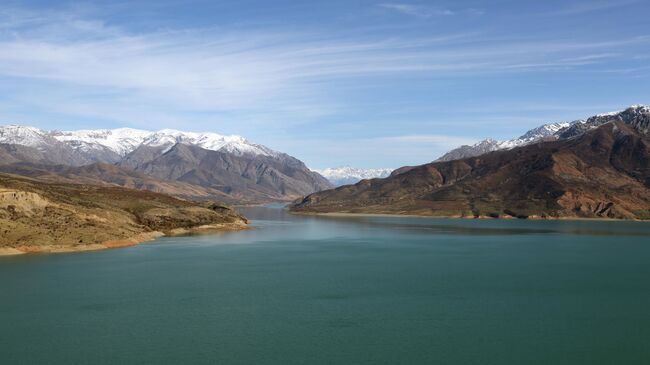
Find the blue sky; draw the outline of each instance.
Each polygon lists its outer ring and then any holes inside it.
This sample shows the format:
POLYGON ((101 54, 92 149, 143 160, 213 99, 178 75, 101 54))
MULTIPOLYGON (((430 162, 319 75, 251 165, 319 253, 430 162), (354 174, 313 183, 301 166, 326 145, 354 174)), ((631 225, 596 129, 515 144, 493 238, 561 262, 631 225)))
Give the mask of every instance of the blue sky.
POLYGON ((242 135, 251 140, 294 155, 314 168, 348 165, 359 167, 394 167, 429 162, 454 146, 488 137, 508 139, 544 122, 571 120, 632 105, 650 103, 650 30, 647 26, 649 0, 543 1, 273 1, 265 0, 213 1, 184 1, 168 0, 124 2, 9 1, 0 4, 0 124, 17 123, 52 129, 135 127, 152 130, 166 128, 242 135))

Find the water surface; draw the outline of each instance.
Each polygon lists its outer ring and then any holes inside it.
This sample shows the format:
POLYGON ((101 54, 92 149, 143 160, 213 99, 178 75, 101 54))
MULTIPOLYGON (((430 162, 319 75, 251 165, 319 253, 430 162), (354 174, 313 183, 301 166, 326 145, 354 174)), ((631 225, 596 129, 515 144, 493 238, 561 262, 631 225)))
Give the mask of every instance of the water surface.
POLYGON ((369 217, 339 218, 292 216, 277 208, 248 208, 243 212, 253 219, 254 230, 217 235, 168 238, 130 248, 94 252, 0 258, 0 363, 79 364, 154 363, 161 364, 638 364, 650 364, 650 224, 635 222, 510 221, 369 217))

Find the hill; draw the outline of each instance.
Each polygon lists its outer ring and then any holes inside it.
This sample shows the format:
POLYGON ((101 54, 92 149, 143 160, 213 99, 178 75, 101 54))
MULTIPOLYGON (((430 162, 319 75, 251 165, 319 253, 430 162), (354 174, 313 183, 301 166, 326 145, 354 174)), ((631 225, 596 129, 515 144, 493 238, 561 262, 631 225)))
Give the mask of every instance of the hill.
POLYGON ((229 230, 245 228, 246 219, 227 207, 212 203, 194 203, 158 193, 115 187, 43 182, 39 180, 7 174, 0 174, 0 254, 32 252, 59 252, 98 249, 131 245, 166 234, 176 234, 199 229, 229 230))
POLYGON ((650 218, 650 139, 648 135, 649 112, 632 118, 609 118, 606 123, 597 122, 583 133, 576 136, 559 140, 526 145, 522 147, 488 153, 481 156, 449 161, 431 163, 403 170, 385 179, 364 180, 356 184, 309 195, 292 206, 293 212, 322 213, 339 212, 356 213, 416 214, 429 216, 551 218, 567 217, 641 219, 650 218))

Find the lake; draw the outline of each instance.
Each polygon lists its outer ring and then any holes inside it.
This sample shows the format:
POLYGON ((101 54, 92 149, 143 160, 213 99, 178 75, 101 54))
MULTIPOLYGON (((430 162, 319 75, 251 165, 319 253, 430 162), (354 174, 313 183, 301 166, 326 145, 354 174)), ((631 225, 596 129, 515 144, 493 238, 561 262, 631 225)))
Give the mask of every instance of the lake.
POLYGON ((650 223, 590 221, 463 220, 398 217, 328 217, 294 216, 274 206, 241 209, 253 222, 254 229, 224 234, 167 238, 129 248, 92 252, 50 255, 28 255, 0 258, 0 363, 79 364, 151 363, 166 364, 650 364, 650 223))

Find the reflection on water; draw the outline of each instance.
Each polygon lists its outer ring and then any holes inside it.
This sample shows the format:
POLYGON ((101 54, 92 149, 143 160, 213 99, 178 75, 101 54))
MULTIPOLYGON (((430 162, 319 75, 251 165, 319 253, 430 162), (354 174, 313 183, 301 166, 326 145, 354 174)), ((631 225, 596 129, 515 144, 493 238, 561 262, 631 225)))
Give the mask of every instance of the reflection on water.
POLYGON ((282 203, 267 206, 240 208, 241 212, 252 220, 254 225, 263 226, 278 224, 290 225, 315 223, 316 224, 325 224, 329 223, 335 226, 350 225, 372 227, 379 229, 426 232, 436 234, 495 235, 543 234, 610 236, 650 236, 650 222, 595 220, 549 220, 489 219, 458 219, 444 218, 355 215, 336 216, 332 215, 325 215, 321 216, 290 214, 282 203))

